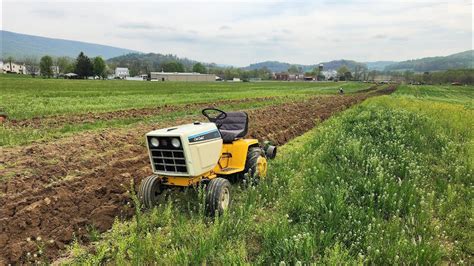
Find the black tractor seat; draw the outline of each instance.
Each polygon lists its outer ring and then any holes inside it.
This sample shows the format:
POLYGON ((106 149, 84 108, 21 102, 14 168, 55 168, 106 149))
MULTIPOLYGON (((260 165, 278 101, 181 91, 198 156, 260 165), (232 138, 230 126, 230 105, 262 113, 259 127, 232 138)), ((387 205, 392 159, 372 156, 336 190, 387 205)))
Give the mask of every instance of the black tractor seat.
POLYGON ((224 143, 231 143, 235 140, 246 136, 248 129, 248 117, 247 113, 243 112, 227 112, 227 117, 223 119, 219 119, 215 122, 218 127, 222 137, 224 143))

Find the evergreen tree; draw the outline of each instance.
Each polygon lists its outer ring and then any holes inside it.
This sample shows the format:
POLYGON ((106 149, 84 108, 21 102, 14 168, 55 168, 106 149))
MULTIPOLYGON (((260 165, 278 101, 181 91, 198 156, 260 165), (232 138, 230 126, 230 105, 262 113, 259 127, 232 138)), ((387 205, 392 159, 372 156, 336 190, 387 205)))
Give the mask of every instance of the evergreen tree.
POLYGON ((93 75, 93 65, 89 57, 87 57, 82 51, 78 56, 76 60, 75 71, 79 78, 86 78, 93 75))

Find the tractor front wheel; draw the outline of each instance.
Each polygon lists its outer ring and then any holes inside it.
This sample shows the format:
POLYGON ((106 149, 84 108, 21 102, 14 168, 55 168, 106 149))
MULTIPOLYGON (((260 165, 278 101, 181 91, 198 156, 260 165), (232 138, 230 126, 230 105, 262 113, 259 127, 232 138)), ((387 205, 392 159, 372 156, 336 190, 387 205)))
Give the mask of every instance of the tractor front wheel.
POLYGON ((229 208, 231 200, 231 186, 230 182, 226 179, 222 178, 214 178, 207 184, 206 191, 206 208, 208 212, 211 216, 221 214, 229 208))
POLYGON ((163 191, 163 189, 161 183, 161 179, 160 177, 156 175, 151 175, 153 176, 149 176, 142 180, 142 181, 139 188, 138 195, 139 199, 144 207, 148 209, 153 207, 157 204, 159 197, 159 196, 163 191))

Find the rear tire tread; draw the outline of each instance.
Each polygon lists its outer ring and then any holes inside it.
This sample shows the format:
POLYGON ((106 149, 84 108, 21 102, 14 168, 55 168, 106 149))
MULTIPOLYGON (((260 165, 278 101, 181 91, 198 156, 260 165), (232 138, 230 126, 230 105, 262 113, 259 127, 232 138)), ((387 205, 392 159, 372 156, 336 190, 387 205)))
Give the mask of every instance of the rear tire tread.
POLYGON ((248 151, 247 156, 244 172, 245 174, 249 173, 249 170, 251 170, 251 175, 249 176, 248 177, 252 183, 258 183, 258 181, 259 177, 256 175, 258 159, 260 156, 265 157, 265 154, 263 150, 259 147, 250 147, 248 151))

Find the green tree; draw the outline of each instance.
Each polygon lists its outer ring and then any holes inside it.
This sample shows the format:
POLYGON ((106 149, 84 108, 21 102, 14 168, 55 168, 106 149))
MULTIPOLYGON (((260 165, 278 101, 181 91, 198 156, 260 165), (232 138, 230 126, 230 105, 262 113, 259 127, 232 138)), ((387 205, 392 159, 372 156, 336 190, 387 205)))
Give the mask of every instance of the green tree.
POLYGON ((194 72, 203 74, 207 72, 206 67, 200 63, 197 63, 193 65, 192 71, 194 72))
POLYGON ((82 51, 78 56, 76 60, 75 68, 75 72, 79 77, 80 78, 86 78, 93 75, 93 65, 89 57, 87 57, 82 51))
POLYGON ((53 61, 51 57, 52 56, 43 56, 40 60, 40 74, 45 77, 49 77, 53 76, 53 71, 52 69, 53 65, 53 61))
POLYGON ((351 80, 352 78, 352 74, 348 68, 344 65, 337 70, 338 78, 341 80, 351 80))
POLYGON ((93 59, 93 72, 94 76, 99 76, 97 77, 105 78, 106 76, 106 65, 103 59, 99 56, 93 59))
POLYGON ((58 72, 62 74, 68 73, 74 71, 74 68, 73 63, 71 58, 64 56, 62 57, 60 57, 56 58, 55 63, 58 68, 58 72))
POLYGON ((300 69, 295 65, 293 65, 288 69, 288 73, 293 74, 295 74, 300 73, 300 69))
POLYGON ((184 72, 184 66, 182 63, 175 61, 171 61, 169 62, 165 62, 161 64, 160 65, 160 70, 164 71, 165 72, 184 72))
POLYGON ((339 77, 343 77, 347 71, 348 72, 349 72, 349 68, 348 70, 347 66, 344 65, 340 67, 337 71, 338 78, 339 77))

